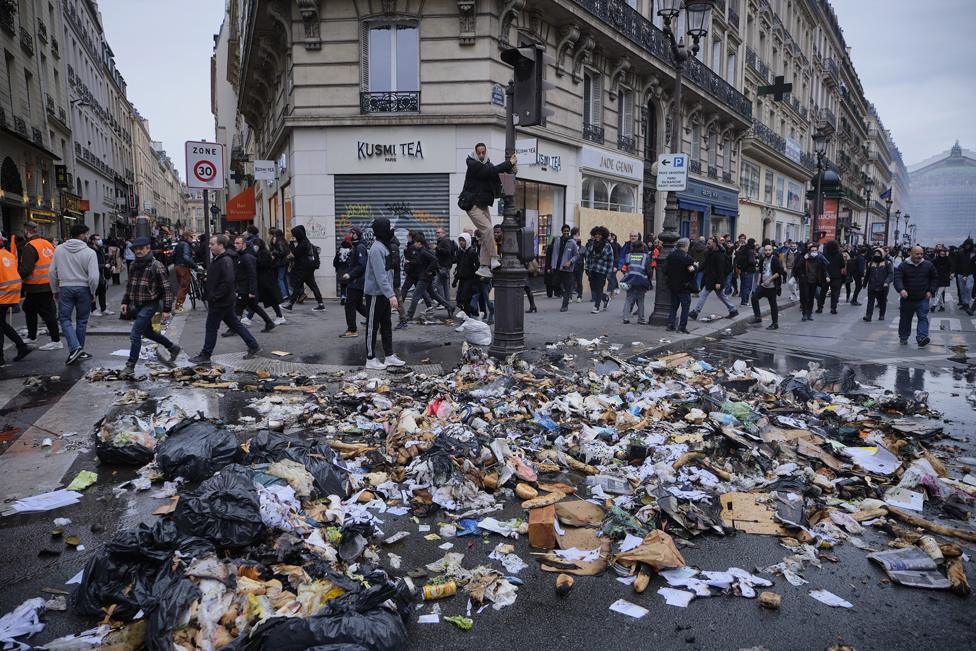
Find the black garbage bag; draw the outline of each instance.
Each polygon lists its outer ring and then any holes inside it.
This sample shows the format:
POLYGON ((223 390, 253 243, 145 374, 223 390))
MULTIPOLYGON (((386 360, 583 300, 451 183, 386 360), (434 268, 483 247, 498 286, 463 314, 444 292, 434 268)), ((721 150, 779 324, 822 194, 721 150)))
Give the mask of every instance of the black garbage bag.
POLYGON ((169 435, 157 448, 157 462, 164 476, 169 479, 180 476, 192 482, 202 481, 234 461, 239 451, 239 445, 233 433, 220 428, 205 420, 188 420, 176 426, 169 435))
POLYGON ((189 608, 192 602, 202 596, 199 588, 183 574, 182 564, 175 568, 171 564, 166 564, 158 574, 153 584, 151 594, 146 604, 147 624, 145 639, 146 648, 150 651, 169 651, 173 649, 173 633, 184 612, 189 608))
POLYGON ((225 470, 205 481, 194 491, 184 494, 179 501, 173 515, 177 527, 184 533, 204 538, 220 548, 238 548, 248 546, 259 538, 264 528, 260 514, 260 500, 254 485, 244 473, 225 470))
POLYGON ((80 615, 92 617, 104 616, 105 610, 114 605, 113 619, 129 621, 141 610, 147 610, 152 601, 153 587, 157 574, 169 562, 175 551, 189 557, 202 556, 216 551, 210 543, 202 539, 181 534, 171 519, 163 517, 152 526, 141 524, 132 529, 121 531, 86 563, 81 583, 70 596, 71 607, 80 615))
POLYGON ((151 432, 145 432, 136 420, 136 416, 127 416, 110 424, 105 416, 95 424, 93 433, 97 458, 103 463, 111 465, 142 466, 152 461, 155 453, 155 440, 151 432), (126 437, 125 431, 127 427, 131 427, 132 437, 126 437))
POLYGON ((261 430, 245 444, 246 451, 243 455, 243 464, 270 463, 286 459, 302 464, 312 475, 318 496, 325 497, 333 494, 345 497, 349 496, 348 472, 340 462, 339 457, 333 449, 324 443, 308 441, 265 430, 261 430))
POLYGON ((237 651, 305 651, 311 648, 350 651, 355 648, 371 651, 399 651, 406 648, 408 640, 405 622, 410 606, 410 591, 400 579, 395 583, 388 581, 365 590, 349 593, 330 601, 314 616, 306 619, 281 617, 270 618, 256 627, 247 638, 238 639, 231 647, 237 651), (397 606, 396 610, 391 610, 381 604, 391 598, 397 606))

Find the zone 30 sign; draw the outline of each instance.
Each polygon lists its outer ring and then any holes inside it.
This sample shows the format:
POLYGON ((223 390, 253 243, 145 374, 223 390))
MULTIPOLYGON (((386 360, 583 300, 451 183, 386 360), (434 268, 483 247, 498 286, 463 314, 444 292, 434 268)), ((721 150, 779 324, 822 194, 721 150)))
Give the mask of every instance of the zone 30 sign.
POLYGON ((187 187, 198 189, 222 189, 224 185, 224 172, 223 168, 224 152, 223 145, 218 143, 189 141, 185 143, 187 187))

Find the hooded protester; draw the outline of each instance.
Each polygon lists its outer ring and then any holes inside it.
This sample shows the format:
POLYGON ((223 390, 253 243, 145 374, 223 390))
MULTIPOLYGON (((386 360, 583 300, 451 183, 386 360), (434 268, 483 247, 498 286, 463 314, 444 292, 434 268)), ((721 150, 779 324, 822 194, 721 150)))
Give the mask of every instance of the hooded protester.
POLYGON ((91 358, 84 351, 85 338, 88 321, 91 313, 98 287, 102 280, 102 271, 99 266, 96 252, 88 245, 89 229, 84 223, 77 223, 70 228, 71 239, 58 246, 52 257, 49 275, 49 285, 57 302, 60 325, 70 350, 65 364, 71 365, 84 356, 91 358), (76 314, 76 322, 72 324, 72 313, 76 314))
POLYGON ((801 321, 813 320, 812 314, 818 290, 826 286, 827 280, 827 262, 819 252, 817 243, 812 241, 807 244, 807 253, 797 259, 791 274, 798 280, 802 316, 801 321))
MULTIPOLYGON (((248 239, 243 235, 237 235, 234 241, 234 248, 236 255, 235 279, 237 299, 235 309, 239 319, 246 308, 250 314, 256 314, 264 321, 265 326, 262 332, 270 332, 275 328, 275 324, 265 310, 258 303, 259 296, 257 266, 257 258, 253 249, 252 243, 256 238, 248 239)), ((235 331, 230 328, 222 334, 227 337, 235 335, 235 331)), ((250 316, 246 322, 242 319, 244 325, 250 325, 250 316)))
MULTIPOLYGON (((446 298, 440 295, 436 282, 439 266, 437 257, 427 244, 425 234, 421 231, 415 231, 412 235, 412 241, 411 245, 416 255, 414 261, 417 271, 417 281, 407 314, 407 321, 412 320, 421 297, 428 297, 447 310, 449 320, 454 317, 454 309, 446 298)), ((407 327, 402 321, 396 328, 401 329, 407 327)))
POLYGON ((340 299, 340 305, 345 305, 347 296, 348 279, 343 278, 350 266, 350 260, 353 250, 351 238, 348 234, 342 240, 337 248, 333 261, 333 266, 335 271, 340 299))
POLYGON ((846 264, 837 240, 829 240, 824 247, 823 257, 826 262, 826 285, 821 288, 816 313, 822 313, 827 294, 828 286, 830 293, 830 314, 837 314, 837 308, 841 287, 844 283, 844 273, 846 269, 846 264))
POLYGON ((325 311, 321 293, 316 283, 314 275, 320 264, 317 248, 309 241, 304 225, 298 225, 291 229, 293 239, 290 245, 291 253, 293 257, 293 292, 287 305, 283 306, 286 310, 291 311, 303 292, 306 285, 311 289, 318 305, 313 309, 317 311, 325 311))
POLYGON ((728 318, 734 318, 739 315, 734 303, 730 300, 722 290, 728 275, 731 270, 731 259, 726 255, 721 246, 713 236, 705 241, 705 253, 702 259, 702 263, 696 275, 696 283, 700 282, 699 289, 700 296, 697 302, 688 315, 693 321, 697 319, 709 296, 712 292, 719 298, 728 310, 728 318))
POLYGON ((849 301, 851 305, 860 306, 858 298, 863 288, 866 265, 867 247, 857 247, 850 255, 850 259, 848 263, 848 279, 853 281, 854 285, 854 290, 853 299, 849 301))
POLYGON ((743 246, 740 247, 735 256, 735 267, 739 274, 740 280, 739 292, 740 296, 740 306, 750 305, 751 293, 754 284, 757 260, 756 243, 753 238, 748 238, 743 246))
POLYGON ((231 243, 227 235, 215 235, 210 238, 210 252, 213 257, 209 265, 206 279, 207 315, 204 344, 199 354, 189 360, 195 364, 210 364, 213 351, 216 345, 218 329, 222 321, 230 330, 242 338, 248 349, 243 359, 253 359, 260 350, 260 346, 245 325, 240 322, 235 308, 237 300, 236 252, 230 247, 231 243))
POLYGON ((290 295, 288 288, 287 278, 290 253, 289 246, 282 230, 277 228, 271 230, 271 241, 269 247, 271 253, 275 275, 279 288, 279 293, 283 301, 290 295))
POLYGON ((274 325, 280 325, 286 322, 280 308, 283 296, 280 292, 273 255, 270 249, 262 238, 254 238, 250 243, 256 257, 257 280, 258 286, 258 299, 265 307, 274 311, 276 316, 273 320, 274 325))
POLYGON ((162 363, 172 366, 181 352, 181 348, 161 334, 154 331, 152 325, 153 316, 160 310, 163 322, 168 320, 173 306, 174 296, 169 280, 169 273, 163 264, 154 258, 151 249, 151 240, 145 236, 132 241, 132 248, 134 259, 129 267, 126 287, 123 297, 120 311, 123 317, 133 320, 130 336, 130 349, 128 359, 121 376, 126 379, 133 379, 136 366, 139 359, 143 338, 149 339, 168 352, 168 359, 158 352, 158 357, 162 363))
POLYGON ((935 312, 937 308, 941 312, 945 312, 945 299, 947 290, 950 285, 950 278, 952 271, 952 262, 949 256, 949 250, 940 244, 936 248, 936 256, 931 260, 935 267, 938 278, 938 288, 936 292, 935 299, 930 307, 930 312, 935 312))
POLYGON ((956 252, 953 258, 952 270, 955 275, 960 308, 971 316, 974 315, 973 305, 974 283, 976 276, 976 248, 972 238, 967 238, 956 252))
POLYGON ((866 265, 865 282, 868 294, 868 300, 866 313, 862 320, 871 323, 875 304, 878 308, 878 320, 883 321, 886 310, 889 287, 893 281, 893 266, 886 254, 884 249, 879 247, 874 250, 871 258, 866 265))
POLYGON ((385 218, 376 218, 372 224, 372 230, 375 240, 369 248, 364 280, 364 291, 366 299, 367 321, 367 332, 366 336, 367 352, 366 369, 384 370, 389 366, 399 367, 406 364, 394 354, 393 347, 391 309, 396 307, 398 302, 395 294, 393 280, 393 261, 390 252, 394 235, 389 219, 385 218), (385 359, 381 361, 376 356, 376 337, 380 333, 385 359))
POLYGON ((479 276, 490 279, 493 269, 500 265, 498 253, 491 235, 492 223, 489 209, 502 192, 499 174, 506 173, 516 173, 517 157, 513 154, 510 159, 498 165, 493 165, 487 155, 487 146, 483 143, 476 143, 473 153, 467 155, 464 185, 458 203, 459 207, 465 210, 477 230, 481 242, 479 276))
POLYGON ((349 230, 349 239, 351 248, 346 269, 340 277, 340 282, 346 283, 346 300, 344 306, 347 329, 340 337, 350 338, 358 336, 357 315, 367 316, 363 300, 364 296, 363 292, 368 252, 363 240, 363 233, 361 229, 354 227, 349 230))
POLYGON ((479 253, 471 235, 463 232, 458 238, 459 252, 453 285, 457 286, 457 307, 470 316, 477 316, 478 311, 471 303, 476 293, 478 280, 476 273, 479 266, 479 253))
POLYGON ((608 275, 612 271, 614 263, 614 253, 612 247, 608 241, 609 235, 608 229, 602 226, 597 226, 592 229, 590 233, 592 239, 587 243, 586 252, 586 266, 594 307, 591 313, 596 314, 607 309, 610 299, 610 295, 604 292, 604 288, 608 275))

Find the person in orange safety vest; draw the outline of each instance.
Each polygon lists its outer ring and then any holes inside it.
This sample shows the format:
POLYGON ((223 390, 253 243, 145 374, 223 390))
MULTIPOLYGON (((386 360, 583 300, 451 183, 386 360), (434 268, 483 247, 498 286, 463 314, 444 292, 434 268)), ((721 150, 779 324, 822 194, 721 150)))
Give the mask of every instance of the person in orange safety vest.
POLYGON ((8 321, 8 314, 14 306, 19 303, 22 289, 22 281, 18 269, 18 262, 15 254, 2 247, 5 243, 2 233, 0 233, 0 366, 5 365, 4 352, 4 336, 13 341, 17 349, 17 354, 13 361, 19 361, 28 355, 31 350, 8 321))
POLYGON ((38 224, 28 221, 23 228, 23 235, 26 242, 21 249, 18 267, 19 274, 23 281, 23 292, 25 296, 23 306, 28 332, 27 344, 37 344, 38 316, 42 319, 48 330, 52 342, 40 346, 39 350, 57 350, 65 347, 61 340, 52 289, 49 283, 49 274, 55 248, 53 244, 38 234, 38 224))

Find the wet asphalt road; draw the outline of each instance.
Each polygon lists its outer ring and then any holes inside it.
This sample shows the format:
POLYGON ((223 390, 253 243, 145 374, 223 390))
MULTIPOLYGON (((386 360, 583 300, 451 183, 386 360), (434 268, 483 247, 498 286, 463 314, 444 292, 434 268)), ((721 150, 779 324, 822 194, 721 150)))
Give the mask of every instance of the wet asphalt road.
MULTIPOLYGON (((489 607, 475 617, 474 629, 465 633, 444 622, 437 625, 410 624, 410 649, 427 650, 479 646, 486 649, 536 648, 541 649, 641 648, 734 649, 762 646, 769 649, 823 649, 841 641, 858 649, 976 648, 973 601, 944 593, 891 585, 864 552, 846 543, 834 550, 839 561, 803 572, 810 585, 793 587, 781 577, 769 577, 784 600, 779 611, 764 611, 755 600, 726 596, 697 599, 684 609, 667 606, 656 591, 667 583, 656 577, 643 595, 616 581, 612 571, 600 577, 579 577, 567 598, 556 597, 553 587, 555 575, 539 571, 524 538, 514 542, 517 553, 530 565, 518 576, 524 581, 514 605, 496 612, 489 607), (806 595, 810 589, 827 589, 855 604, 853 610, 831 609, 806 595), (638 621, 607 610, 618 597, 646 607, 650 613, 638 621)), ((915 390, 929 391, 931 406, 943 411, 960 448, 971 457, 976 453, 976 413, 963 398, 974 384, 974 366, 949 360, 952 346, 976 347, 976 334, 971 321, 935 334, 931 349, 899 348, 891 329, 861 323, 856 308, 841 305, 841 316, 801 325, 795 310, 786 311, 782 322, 792 324, 774 334, 735 323, 731 331, 675 345, 718 365, 740 359, 784 373, 815 361, 832 368, 851 364, 860 381, 890 388, 909 396, 915 390)), ((82 567, 87 557, 121 528, 152 519, 151 511, 162 502, 142 493, 113 494, 113 488, 132 475, 126 471, 97 468, 92 452, 80 452, 63 478, 65 483, 81 469, 99 470, 99 480, 79 504, 50 513, 13 516, 0 520, 0 577, 5 588, 0 596, 0 611, 5 612, 47 588, 69 590, 63 583, 82 567), (71 550, 49 535, 55 516, 73 519, 66 532, 80 535, 85 551, 71 550), (58 554, 38 557, 42 548, 58 554)), ((741 534, 724 538, 700 537, 682 551, 688 564, 712 571, 738 567, 752 571, 778 562, 789 553, 774 538, 741 534)), ((18 392, 0 411, 0 416, 24 428, 47 410, 57 408, 59 394, 75 384, 82 374, 36 352, 31 367, 14 372, 61 372, 63 380, 39 396, 18 392)), ((302 328, 303 337, 321 327, 325 349, 307 363, 354 363, 359 353, 349 347, 331 346, 332 330, 343 327, 338 305, 324 318, 305 312, 289 318, 295 328, 271 334, 273 347, 294 346, 295 330, 302 328)), ((447 326, 425 326, 397 335, 411 364, 427 359, 449 367, 461 346, 447 326)), ((411 537, 384 550, 403 557, 401 572, 439 559, 445 552, 436 547, 444 541, 426 542, 409 519, 383 516, 386 535, 403 527, 411 537)), ((618 324, 619 315, 586 315, 572 321, 578 335, 590 338, 602 333, 626 346, 637 339, 634 328, 618 324)), ((486 557, 502 539, 494 536, 452 540, 455 551, 465 551, 465 568, 493 563, 486 557)), ((68 613, 45 614, 46 629, 32 641, 37 643, 93 625, 68 613)), ((555 302, 542 300, 539 328, 530 333, 530 345, 542 349, 560 318, 555 302)), ((126 343, 123 334, 94 336, 92 350, 99 359, 126 343)), ((181 344, 192 353, 203 327, 196 315, 183 326, 181 344)), ((222 416, 233 421, 244 396, 209 403, 222 416)), ((465 614, 466 598, 458 596, 439 602, 443 615, 465 614)), ((86 438, 91 422, 102 414, 83 414, 78 428, 86 438)), ((887 537, 866 529, 864 540, 882 547, 887 537)), ((645 348, 666 334, 649 328, 650 336, 640 333, 645 348)), ((524 515, 517 506, 510 505, 498 518, 524 515)), ((237 339, 217 343, 229 349, 242 347, 237 339)), ((965 564, 972 583, 976 578, 973 562, 965 564)), ((17 376, 8 366, 0 380, 17 376)), ((425 519, 434 527, 446 518, 425 519)), ((428 603, 419 612, 430 612, 428 603)))

